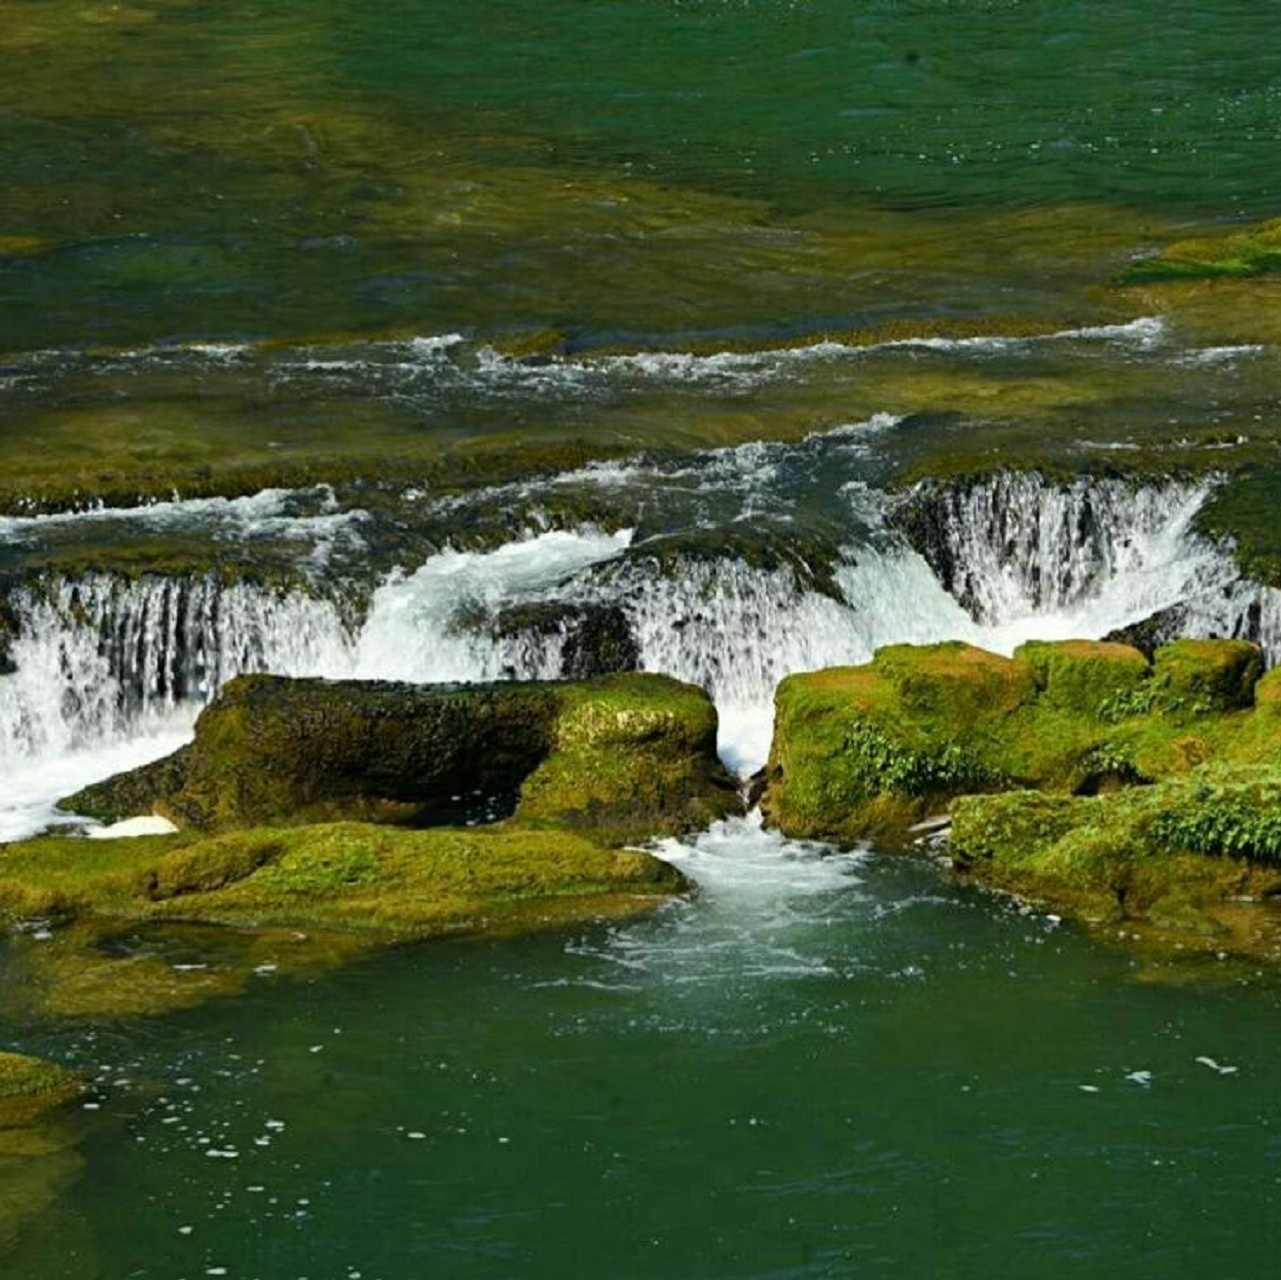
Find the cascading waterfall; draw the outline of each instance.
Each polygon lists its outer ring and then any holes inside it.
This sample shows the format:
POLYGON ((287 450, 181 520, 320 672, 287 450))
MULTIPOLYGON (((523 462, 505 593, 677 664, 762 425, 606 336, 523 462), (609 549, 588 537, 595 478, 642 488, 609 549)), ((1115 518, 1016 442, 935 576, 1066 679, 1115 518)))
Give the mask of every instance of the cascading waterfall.
MULTIPOLYGON (((1212 487, 1206 483, 1131 484, 1119 479, 1082 477, 1058 485, 1036 472, 998 472, 980 480, 950 484, 927 480, 904 503, 896 520, 948 590, 980 624, 999 625, 1030 614, 1052 614, 1072 608, 1087 598, 1105 596, 1113 583, 1122 583, 1133 597, 1131 613, 1142 618, 1178 597, 1198 596, 1221 587, 1236 577, 1235 570, 1216 549, 1193 533, 1194 520, 1212 487)), ((1110 613, 1127 608, 1120 599, 1109 599, 1103 610, 1110 613)))
POLYGON ((340 612, 334 603, 294 591, 277 593, 246 583, 223 584, 213 575, 190 578, 145 577, 133 581, 101 573, 74 580, 54 580, 18 590, 9 603, 19 625, 8 656, 15 672, 0 678, 0 769, 74 749, 108 742, 189 705, 205 702, 221 684, 240 672, 268 669, 286 674, 338 674, 346 669, 348 645, 340 612))
POLYGON ((654 558, 625 561, 596 579, 596 591, 623 605, 638 643, 641 669, 670 674, 708 689, 720 713, 720 751, 729 766, 745 773, 763 763, 772 727, 772 695, 776 684, 788 673, 857 660, 858 649, 852 647, 851 612, 846 606, 813 590, 802 590, 791 568, 756 569, 739 559, 681 562, 678 573, 654 558))
POLYGON ((625 619, 637 665, 701 684, 713 694, 722 715, 722 754, 742 773, 759 766, 768 750, 773 689, 788 672, 866 660, 884 643, 963 639, 1008 653, 1024 639, 1096 636, 1165 611, 1177 612, 1183 634, 1246 635, 1281 653, 1281 593, 1241 581, 1231 559, 1193 531, 1193 518, 1208 488, 1175 482, 1136 486, 1113 480, 1057 484, 1037 474, 1011 474, 953 487, 923 486, 903 501, 872 496, 889 518, 879 530, 868 518, 870 491, 850 492, 852 537, 826 595, 789 565, 755 566, 738 554, 664 556, 626 530, 610 534, 591 527, 539 533, 484 553, 446 550, 412 571, 392 573, 373 593, 363 623, 353 628, 335 602, 308 593, 220 583, 216 577, 126 579, 105 575, 37 583, 9 597, 18 628, 8 654, 14 673, 0 677, 0 765, 12 791, 30 791, 20 805, 0 795, 0 830, 11 835, 36 791, 43 805, 80 783, 170 749, 221 682, 242 671, 425 681, 556 677, 564 672, 570 625, 502 626, 506 613, 529 606, 608 610, 625 619), (74 771, 48 766, 75 757, 74 771))

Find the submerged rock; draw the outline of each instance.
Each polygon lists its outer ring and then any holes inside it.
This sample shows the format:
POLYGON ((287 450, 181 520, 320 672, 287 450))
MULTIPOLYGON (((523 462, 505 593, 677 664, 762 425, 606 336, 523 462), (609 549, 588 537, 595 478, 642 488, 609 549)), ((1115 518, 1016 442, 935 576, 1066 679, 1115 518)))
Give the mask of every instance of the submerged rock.
POLYGON ((0 921, 39 917, 52 923, 51 935, 38 942, 19 937, 11 963, 17 977, 5 999, 28 1017, 130 1017, 171 1011, 237 992, 256 974, 305 970, 342 963, 381 943, 468 933, 520 933, 592 920, 637 915, 690 888, 678 869, 643 851, 609 849, 583 834, 502 824, 486 828, 413 830, 356 823, 242 829, 211 836, 191 833, 110 843, 50 837, 0 847, 0 921), (212 957, 211 963, 177 963, 195 954, 212 957))

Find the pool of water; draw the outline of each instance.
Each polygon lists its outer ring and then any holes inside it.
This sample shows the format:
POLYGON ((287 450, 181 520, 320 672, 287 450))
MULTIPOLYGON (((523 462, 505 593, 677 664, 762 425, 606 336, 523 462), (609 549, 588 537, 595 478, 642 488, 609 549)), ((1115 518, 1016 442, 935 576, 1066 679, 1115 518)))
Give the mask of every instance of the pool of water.
POLYGON ((702 894, 639 923, 506 943, 464 943, 397 949, 312 982, 263 975, 245 996, 149 1024, 69 1026, 36 1036, 98 1071, 97 1110, 84 1113, 83 1173, 25 1233, 4 1274, 43 1280, 112 1277, 547 1277, 1092 1276, 1265 1275, 1280 1241, 1281 1132, 1271 1051, 1281 1000, 1276 978, 1209 960, 1190 970, 1148 968, 1131 954, 1098 947, 1050 918, 948 883, 928 864, 856 854, 837 856, 761 834, 749 820, 664 850, 702 883, 702 894))

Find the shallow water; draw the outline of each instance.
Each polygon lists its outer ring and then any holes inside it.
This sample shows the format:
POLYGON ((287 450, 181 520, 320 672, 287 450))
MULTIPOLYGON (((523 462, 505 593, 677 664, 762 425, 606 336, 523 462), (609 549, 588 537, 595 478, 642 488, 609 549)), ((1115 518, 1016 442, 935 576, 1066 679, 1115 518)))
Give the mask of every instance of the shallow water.
POLYGON ((947 884, 928 866, 868 856, 823 857, 736 823, 673 855, 704 884, 702 895, 638 924, 514 942, 403 947, 311 983, 263 975, 244 997, 155 1023, 42 1030, 30 1042, 100 1067, 97 1111, 85 1113, 87 1172, 27 1234, 5 1273, 15 1277, 366 1277, 537 1277, 1076 1276, 1267 1272, 1278 1243, 1281 1149, 1272 1044, 1280 997, 1275 980, 1213 962, 1197 981, 1147 981, 1134 960, 1097 947, 1051 920, 947 884))

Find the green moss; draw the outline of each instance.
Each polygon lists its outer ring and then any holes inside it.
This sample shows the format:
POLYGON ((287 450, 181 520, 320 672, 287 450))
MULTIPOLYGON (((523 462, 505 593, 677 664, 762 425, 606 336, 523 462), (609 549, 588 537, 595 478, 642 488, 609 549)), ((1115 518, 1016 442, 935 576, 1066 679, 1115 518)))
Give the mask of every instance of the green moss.
POLYGON ((1249 227, 1230 234, 1180 240, 1168 246, 1157 255, 1134 263, 1122 274, 1121 283, 1129 284, 1229 277, 1253 277, 1281 271, 1281 218, 1249 227))
POLYGON ((656 674, 627 673, 583 681, 478 685, 404 685, 380 682, 297 680, 266 676, 241 677, 229 683, 199 718, 194 743, 172 758, 91 787, 63 801, 63 808, 112 819, 155 810, 188 827, 207 829, 275 822, 317 822, 343 818, 418 825, 460 820, 491 820, 517 807, 522 820, 590 831, 612 844, 694 829, 741 807, 736 786, 716 757, 716 712, 705 691, 656 674))
POLYGON ((663 676, 631 674, 561 686, 552 752, 524 782, 517 814, 521 820, 591 832, 598 840, 618 844, 703 828, 711 822, 743 808, 736 785, 716 757, 717 715, 714 707, 702 689, 663 676))
POLYGON ((1231 711, 1252 705, 1255 686, 1263 671, 1262 653, 1257 645, 1245 641, 1201 640, 1184 639, 1163 646, 1155 652, 1152 682, 1156 706, 1170 713, 1182 713, 1195 716, 1217 711, 1231 711))
POLYGON ((1271 767, 1232 769, 1220 766, 1200 768, 1183 777, 1113 795, 1085 798, 1025 792, 966 797, 955 803, 950 847, 957 866, 996 886, 1030 897, 1093 923, 1143 925, 1157 934, 1182 934, 1256 954, 1266 932, 1258 928, 1281 888, 1281 776, 1271 767))
POLYGON ((1281 505, 1281 467, 1274 463, 1249 467, 1212 493, 1197 516, 1198 529, 1207 536, 1218 539, 1230 539, 1234 545, 1236 560, 1246 576, 1273 586, 1281 586, 1281 524, 1275 516, 1281 505))
POLYGON ((488 917, 509 917, 546 900, 662 896, 686 887, 675 869, 646 854, 612 851, 579 834, 501 824, 485 828, 408 830, 356 822, 284 828, 253 828, 210 837, 186 835, 106 842, 51 837, 0 847, 0 914, 16 920, 38 912, 61 919, 127 922, 185 920, 263 928, 333 928, 400 937, 422 937, 480 926, 488 917))
POLYGON ((1151 666, 1142 653, 1128 645, 1093 641, 1075 641, 1048 643, 1034 641, 1023 644, 1015 652, 1015 659, 1030 668, 1045 703, 1067 711, 1093 714, 1105 719, 1121 719, 1131 707, 1141 712, 1147 692, 1151 666))

